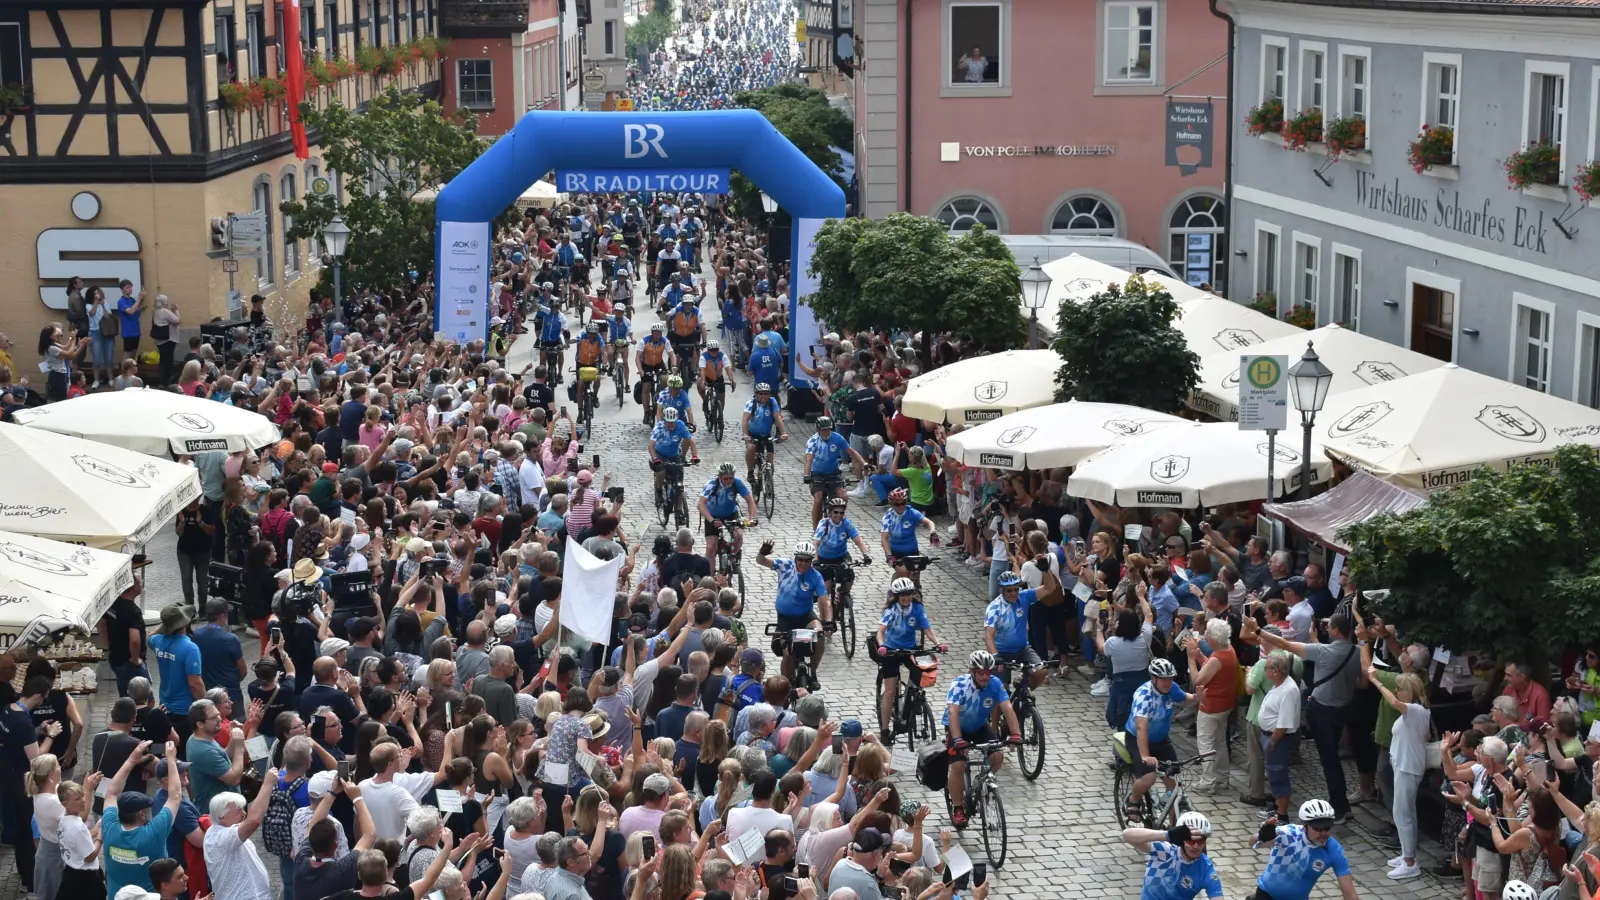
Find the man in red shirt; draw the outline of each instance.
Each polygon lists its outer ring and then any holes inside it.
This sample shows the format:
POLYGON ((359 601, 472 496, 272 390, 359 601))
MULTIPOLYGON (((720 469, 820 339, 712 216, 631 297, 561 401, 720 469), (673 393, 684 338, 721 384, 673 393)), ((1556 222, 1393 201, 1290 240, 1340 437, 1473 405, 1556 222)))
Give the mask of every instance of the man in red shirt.
POLYGON ((489 493, 484 493, 481 500, 482 512, 471 524, 473 531, 488 538, 492 547, 498 547, 501 533, 501 524, 497 516, 501 512, 504 501, 500 495, 489 493))
POLYGON ((1552 702, 1547 688, 1531 677, 1532 669, 1527 663, 1514 662, 1505 665, 1506 686, 1501 695, 1515 698, 1521 717, 1519 725, 1524 731, 1530 731, 1533 719, 1547 720, 1551 712, 1552 702))

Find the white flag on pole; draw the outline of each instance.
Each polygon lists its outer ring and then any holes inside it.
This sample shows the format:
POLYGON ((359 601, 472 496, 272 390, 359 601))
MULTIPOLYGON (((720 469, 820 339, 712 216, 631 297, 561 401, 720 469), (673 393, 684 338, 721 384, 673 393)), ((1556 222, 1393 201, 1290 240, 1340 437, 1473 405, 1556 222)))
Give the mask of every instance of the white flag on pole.
POLYGON ((566 546, 560 616, 562 626, 591 641, 604 645, 611 640, 613 615, 619 573, 624 561, 622 556, 605 562, 588 552, 576 541, 569 536, 566 546))

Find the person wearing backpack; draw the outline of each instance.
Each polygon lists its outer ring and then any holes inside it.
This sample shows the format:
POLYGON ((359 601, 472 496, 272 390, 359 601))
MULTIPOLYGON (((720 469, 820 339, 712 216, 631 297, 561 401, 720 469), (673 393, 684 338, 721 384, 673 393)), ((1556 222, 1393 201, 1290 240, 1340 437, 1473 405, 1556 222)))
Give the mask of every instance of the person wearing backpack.
MULTIPOLYGON (((297 810, 310 806, 308 783, 312 751, 309 740, 292 739, 286 743, 282 757, 283 770, 276 785, 271 786, 272 792, 261 828, 263 843, 268 851, 278 857, 282 883, 284 887, 284 900, 293 900, 297 871, 294 847, 293 820, 297 810)), ((324 801, 331 803, 332 791, 324 801)), ((351 885, 341 885, 340 889, 351 885)))

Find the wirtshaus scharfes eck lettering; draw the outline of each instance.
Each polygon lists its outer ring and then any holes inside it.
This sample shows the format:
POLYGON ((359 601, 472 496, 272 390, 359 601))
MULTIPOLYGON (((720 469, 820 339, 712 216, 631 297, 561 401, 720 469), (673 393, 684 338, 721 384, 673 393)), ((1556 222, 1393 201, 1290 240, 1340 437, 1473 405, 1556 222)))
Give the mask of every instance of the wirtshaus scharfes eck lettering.
POLYGON ((1460 191, 1445 187, 1438 188, 1431 199, 1401 190, 1398 178, 1382 183, 1370 172, 1357 171, 1355 182, 1357 197, 1361 205, 1376 211, 1468 235, 1498 242, 1505 242, 1507 230, 1507 218, 1495 214, 1489 199, 1476 206, 1462 205, 1460 191))

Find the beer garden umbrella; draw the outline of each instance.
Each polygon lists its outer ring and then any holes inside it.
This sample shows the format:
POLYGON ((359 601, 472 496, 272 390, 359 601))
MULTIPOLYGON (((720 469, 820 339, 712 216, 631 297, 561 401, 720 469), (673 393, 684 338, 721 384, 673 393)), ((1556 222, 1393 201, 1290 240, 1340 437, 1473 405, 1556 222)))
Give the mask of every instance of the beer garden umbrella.
POLYGON ((1188 427, 1193 424, 1177 417, 1129 405, 1071 401, 1016 412, 950 436, 947 442, 946 453, 964 465, 988 468, 1040 470, 1074 466, 1084 459, 1120 441, 1172 426, 1188 427))
MULTIPOLYGON (((1078 465, 1068 483, 1068 492, 1073 496, 1124 507, 1155 506, 1188 509, 1264 499, 1274 499, 1299 489, 1302 465, 1300 450, 1279 441, 1269 455, 1267 434, 1241 430, 1233 423, 1211 423, 1182 427, 1164 428, 1115 444, 1078 465), (1268 488, 1268 460, 1275 457, 1272 486, 1268 488)), ((1324 482, 1331 476, 1332 464, 1314 443, 1312 457, 1313 483, 1324 482)))

